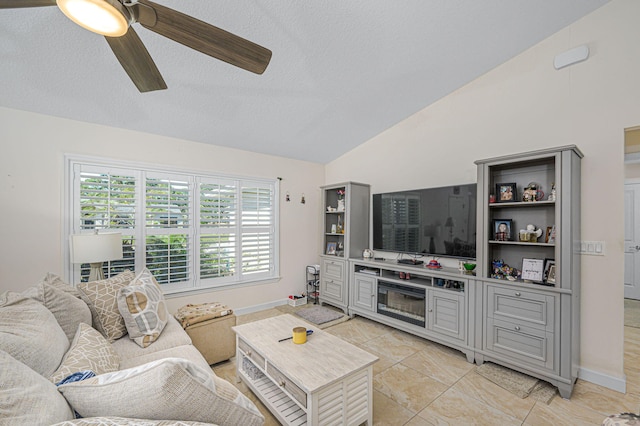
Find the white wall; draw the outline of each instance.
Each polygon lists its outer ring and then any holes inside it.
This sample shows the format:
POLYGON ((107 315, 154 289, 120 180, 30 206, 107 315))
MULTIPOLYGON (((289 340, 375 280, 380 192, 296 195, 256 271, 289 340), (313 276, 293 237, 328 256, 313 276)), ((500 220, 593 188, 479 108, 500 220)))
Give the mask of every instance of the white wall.
POLYGON ((320 195, 319 187, 324 183, 324 168, 320 165, 142 133, 84 123, 4 108, 0 108, 0 232, 2 240, 0 247, 0 292, 7 290, 21 291, 38 281, 48 271, 64 276, 64 269, 62 251, 68 244, 62 235, 64 174, 63 156, 67 153, 98 156, 237 175, 271 178, 281 177, 280 240, 280 282, 250 286, 235 290, 225 290, 169 299, 169 308, 173 311, 184 304, 220 301, 236 309, 283 301, 288 295, 305 289, 305 265, 318 263, 320 195), (292 202, 283 202, 286 192, 291 194, 292 202), (304 192, 307 204, 300 204, 300 197, 304 192))
POLYGON ((602 240, 606 242, 606 256, 583 256, 582 263, 581 377, 619 390, 624 388, 623 359, 623 153, 624 129, 640 124, 640 24, 640 3, 636 0, 614 0, 588 16, 464 87, 327 165, 326 178, 328 182, 350 180, 371 183, 372 192, 457 184, 476 181, 474 160, 550 147, 575 144, 586 154, 582 164, 582 239, 587 240, 602 240), (591 53, 588 61, 556 71, 552 66, 555 55, 584 44, 589 46, 591 53))

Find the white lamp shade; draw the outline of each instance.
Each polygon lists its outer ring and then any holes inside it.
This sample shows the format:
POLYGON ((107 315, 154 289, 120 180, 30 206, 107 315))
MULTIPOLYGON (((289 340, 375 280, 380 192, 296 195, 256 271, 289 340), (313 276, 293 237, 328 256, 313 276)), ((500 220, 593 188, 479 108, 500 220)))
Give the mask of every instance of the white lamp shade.
POLYGON ((71 261, 74 263, 89 263, 102 262, 112 260, 123 259, 122 242, 122 233, 107 233, 105 234, 84 234, 72 235, 70 239, 70 247, 71 261))

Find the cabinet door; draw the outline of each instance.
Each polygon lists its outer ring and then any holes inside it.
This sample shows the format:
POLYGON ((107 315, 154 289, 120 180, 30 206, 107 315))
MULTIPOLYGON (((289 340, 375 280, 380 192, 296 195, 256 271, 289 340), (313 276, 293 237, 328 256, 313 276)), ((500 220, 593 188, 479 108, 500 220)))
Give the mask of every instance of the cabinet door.
POLYGON ((429 308, 428 329, 434 332, 460 340, 464 341, 466 334, 464 300, 464 295, 449 291, 445 291, 429 290, 429 308))
POLYGON ((354 282, 352 283, 353 295, 352 303, 354 307, 365 309, 374 313, 376 309, 376 279, 372 277, 363 276, 360 274, 354 274, 354 282))

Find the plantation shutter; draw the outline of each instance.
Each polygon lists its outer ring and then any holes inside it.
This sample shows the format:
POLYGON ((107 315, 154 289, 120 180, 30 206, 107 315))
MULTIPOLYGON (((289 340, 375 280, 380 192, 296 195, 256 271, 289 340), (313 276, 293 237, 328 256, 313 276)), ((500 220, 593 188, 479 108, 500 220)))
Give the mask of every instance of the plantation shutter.
POLYGON ((273 185, 246 182, 241 186, 242 208, 241 214, 242 222, 242 274, 254 274, 269 273, 274 267, 274 206, 273 202, 274 190, 273 185))
POLYGON ((238 219, 237 184, 233 181, 207 181, 200 182, 200 278, 204 279, 232 277, 236 275, 237 237, 238 219))
POLYGON ((190 235, 191 211, 191 198, 190 181, 183 177, 174 179, 165 177, 158 177, 148 174, 145 183, 145 222, 146 238, 145 245, 146 267, 152 272, 159 284, 169 284, 190 281, 191 248, 190 235))
MULTIPOLYGON (((122 232, 123 244, 123 260, 105 262, 103 269, 106 278, 128 269, 135 270, 135 235, 137 207, 136 198, 136 177, 129 171, 96 167, 82 166, 84 167, 76 167, 75 176, 79 211, 72 227, 75 234, 107 230, 122 232)), ((81 264, 79 273, 82 281, 88 279, 90 264, 81 264)))
MULTIPOLYGON (((122 233, 124 259, 105 263, 103 272, 108 278, 127 269, 137 272, 148 267, 166 294, 273 279, 278 277, 277 180, 248 179, 202 173, 198 174, 177 170, 170 172, 153 167, 111 160, 81 158, 67 158, 67 193, 69 220, 65 227, 69 235, 109 230, 122 233)), ((72 282, 87 281, 91 265, 69 264, 69 275, 72 282)))

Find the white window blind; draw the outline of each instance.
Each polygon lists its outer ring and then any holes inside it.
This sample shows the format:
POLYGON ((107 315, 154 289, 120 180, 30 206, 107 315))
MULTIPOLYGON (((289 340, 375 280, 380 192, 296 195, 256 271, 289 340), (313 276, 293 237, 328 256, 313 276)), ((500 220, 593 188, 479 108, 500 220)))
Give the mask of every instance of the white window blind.
POLYGON ((191 262, 190 250, 191 196, 190 181, 186 179, 164 177, 146 174, 145 183, 145 222, 146 248, 145 252, 146 266, 153 274, 160 284, 187 282, 190 280, 191 262))
POLYGON ((273 267, 271 253, 273 249, 273 228, 274 220, 273 207, 270 201, 273 197, 271 188, 255 184, 242 187, 242 221, 243 225, 242 232, 242 271, 246 274, 260 274, 268 271, 273 267))
POLYGON ((237 191, 237 185, 231 181, 209 181, 201 181, 199 186, 200 198, 200 276, 204 279, 217 278, 221 280, 226 280, 236 275, 236 260, 238 253, 237 246, 238 224, 237 216, 238 212, 237 191))
MULTIPOLYGON (((277 180, 233 178, 174 170, 167 172, 150 167, 118 163, 104 165, 105 161, 68 158, 69 182, 69 234, 88 233, 97 229, 122 232, 124 259, 105 263, 104 276, 110 276, 127 269, 138 271, 148 268, 167 293, 231 285, 278 277, 277 246, 277 180)), ((74 282, 88 279, 89 265, 70 265, 70 275, 74 282)))
MULTIPOLYGON (((109 229, 118 231, 123 234, 123 260, 105 262, 103 269, 105 276, 119 273, 127 269, 134 269, 135 263, 134 257, 136 214, 136 176, 120 171, 113 171, 102 168, 95 168, 91 171, 82 171, 78 169, 75 175, 75 186, 78 193, 79 207, 79 218, 74 225, 74 233, 78 233, 105 230, 109 229)), ((90 264, 83 264, 78 266, 81 281, 89 278, 90 264)))

